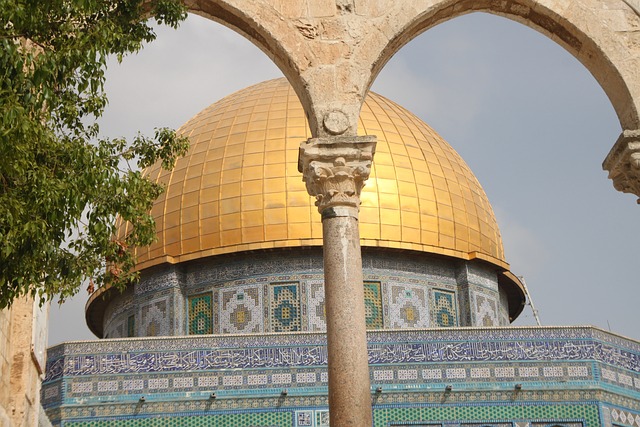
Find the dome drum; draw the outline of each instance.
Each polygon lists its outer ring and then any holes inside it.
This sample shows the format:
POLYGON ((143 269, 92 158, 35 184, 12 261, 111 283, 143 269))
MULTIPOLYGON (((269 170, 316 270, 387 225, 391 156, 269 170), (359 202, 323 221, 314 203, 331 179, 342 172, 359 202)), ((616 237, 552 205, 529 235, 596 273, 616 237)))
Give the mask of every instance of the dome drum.
MULTIPOLYGON (((107 302, 101 298, 94 301, 94 311, 103 313, 102 319, 93 319, 92 329, 98 336, 112 338, 135 336, 218 334, 249 334, 273 332, 325 331, 322 250, 317 247, 303 249, 278 249, 213 257, 177 265, 162 265, 142 271, 141 281, 125 293, 112 295, 107 302), (107 309, 97 310, 102 303, 107 309)), ((500 286, 496 269, 487 263, 463 261, 440 256, 377 248, 366 248, 362 251, 367 325, 369 329, 393 329, 468 326, 505 326, 509 324, 508 290, 500 286)))

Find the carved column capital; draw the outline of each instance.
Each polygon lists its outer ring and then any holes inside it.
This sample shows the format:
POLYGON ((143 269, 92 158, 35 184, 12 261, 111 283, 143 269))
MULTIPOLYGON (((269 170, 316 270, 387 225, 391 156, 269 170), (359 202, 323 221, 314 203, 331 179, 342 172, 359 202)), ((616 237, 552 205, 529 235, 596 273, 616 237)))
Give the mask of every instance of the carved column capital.
POLYGON ((369 176, 376 143, 376 136, 336 136, 332 137, 312 138, 301 144, 298 159, 298 169, 302 174, 309 194, 316 197, 316 205, 323 217, 347 216, 358 217, 361 190, 369 176))
MULTIPOLYGON (((640 197, 640 130, 624 130, 603 162, 603 169, 609 172, 608 177, 613 180, 613 184, 616 190, 627 193, 631 193, 640 197)), ((638 202, 640 205, 640 198, 638 202)))

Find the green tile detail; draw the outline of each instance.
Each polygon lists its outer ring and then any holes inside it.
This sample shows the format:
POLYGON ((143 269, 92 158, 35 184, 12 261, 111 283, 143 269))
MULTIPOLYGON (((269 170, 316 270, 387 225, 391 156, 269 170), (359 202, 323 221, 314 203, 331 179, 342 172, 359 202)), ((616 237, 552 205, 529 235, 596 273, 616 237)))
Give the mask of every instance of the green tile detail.
POLYGON ((387 408, 375 408, 374 413, 374 427, 400 426, 423 423, 433 423, 454 421, 480 423, 487 422, 511 421, 524 420, 547 420, 551 423, 557 421, 561 424, 561 420, 571 419, 584 421, 584 427, 599 427, 600 425, 597 405, 566 405, 562 404, 532 405, 515 404, 490 406, 478 405, 450 405, 428 406, 407 406, 387 408))
POLYGON ((301 330, 301 309, 298 292, 298 287, 297 283, 288 283, 286 284, 276 284, 271 286, 271 314, 271 323, 272 331, 277 332, 292 332, 301 330))
POLYGON ((204 334, 213 334, 212 303, 212 293, 205 293, 204 294, 194 295, 189 297, 189 311, 188 315, 189 323, 189 335, 204 334))
POLYGON ((293 413, 289 412, 260 412, 258 413, 244 413, 218 414, 191 416, 162 416, 131 418, 122 418, 106 420, 74 421, 64 423, 64 427, 165 427, 170 426, 193 427, 218 427, 241 426, 268 427, 289 427, 293 425, 293 413))
POLYGON ((438 290, 433 292, 435 319, 435 325, 439 327, 453 327, 457 326, 455 297, 454 293, 450 292, 438 290))
POLYGON ((381 286, 380 282, 364 282, 364 296, 365 308, 366 328, 368 329, 381 329, 383 326, 382 305, 381 286))

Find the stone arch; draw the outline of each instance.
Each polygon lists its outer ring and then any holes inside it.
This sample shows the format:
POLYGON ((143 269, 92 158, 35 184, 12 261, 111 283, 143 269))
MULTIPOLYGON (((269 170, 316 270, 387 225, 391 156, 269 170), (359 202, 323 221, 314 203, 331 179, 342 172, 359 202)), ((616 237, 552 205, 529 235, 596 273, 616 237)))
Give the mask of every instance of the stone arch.
POLYGON ((379 51, 371 54, 378 57, 373 62, 368 88, 390 58, 407 43, 425 31, 445 21, 473 12, 485 12, 499 15, 531 27, 555 41, 578 59, 594 76, 609 98, 618 116, 621 125, 624 130, 632 130, 640 128, 640 81, 637 70, 640 65, 640 39, 637 32, 640 27, 640 18, 633 8, 621 0, 579 0, 571 2, 560 2, 549 0, 518 0, 504 1, 482 0, 441 0, 429 3, 426 7, 404 8, 395 8, 386 14, 381 29, 388 37, 388 41, 379 51))
POLYGON ((266 1, 236 0, 185 0, 184 4, 189 12, 199 15, 228 27, 243 36, 250 41, 267 55, 283 73, 293 87, 306 110, 311 103, 307 86, 301 76, 305 69, 313 59, 314 55, 310 50, 311 46, 305 42, 305 34, 306 28, 303 22, 287 19, 287 13, 279 8, 274 7, 266 1))
POLYGON ((550 0, 410 0, 399 2, 393 0, 184 0, 188 10, 218 22, 242 34, 269 56, 289 80, 301 101, 308 118, 313 136, 356 135, 359 112, 368 90, 378 73, 395 53, 419 34, 440 23, 464 14, 481 11, 503 16, 522 23, 544 34, 561 45, 585 65, 607 94, 618 116, 623 132, 603 164, 616 189, 640 195, 640 64, 640 0, 574 0, 570 2, 550 0))

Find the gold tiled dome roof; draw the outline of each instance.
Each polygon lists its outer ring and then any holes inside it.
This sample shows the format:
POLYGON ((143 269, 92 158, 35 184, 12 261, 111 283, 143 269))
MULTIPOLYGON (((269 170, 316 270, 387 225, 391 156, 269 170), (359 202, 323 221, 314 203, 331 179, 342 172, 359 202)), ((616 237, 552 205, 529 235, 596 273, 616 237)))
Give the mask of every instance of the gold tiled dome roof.
MULTIPOLYGON (((166 192, 156 201, 152 211, 157 223, 158 240, 151 247, 138 250, 138 269, 166 262, 175 263, 220 254, 259 249, 322 245, 321 219, 297 169, 299 144, 311 136, 303 109, 294 91, 284 78, 258 84, 235 93, 206 108, 180 128, 179 132, 191 138, 191 148, 187 155, 178 161, 172 172, 162 171, 157 164, 146 171, 150 179, 166 184, 166 192)), ((505 268, 502 242, 490 203, 473 173, 452 147, 427 125, 402 107, 375 93, 370 93, 363 106, 358 125, 360 135, 377 135, 377 145, 371 175, 363 191, 360 215, 361 245, 368 246, 409 249, 467 259, 479 258, 505 268)))

